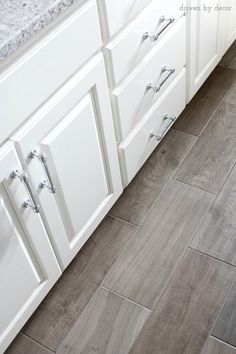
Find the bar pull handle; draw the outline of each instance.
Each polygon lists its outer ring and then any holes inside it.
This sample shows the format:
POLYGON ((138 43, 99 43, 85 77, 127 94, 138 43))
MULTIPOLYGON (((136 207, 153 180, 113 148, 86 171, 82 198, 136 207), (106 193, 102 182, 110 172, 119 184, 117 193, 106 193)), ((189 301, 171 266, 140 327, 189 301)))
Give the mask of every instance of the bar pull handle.
POLYGON ((161 88, 164 84, 171 76, 171 75, 175 73, 175 69, 173 68, 168 68, 165 66, 163 66, 161 70, 162 73, 167 72, 168 72, 168 75, 162 80, 158 86, 154 86, 150 83, 146 86, 146 90, 150 90, 151 88, 156 94, 159 90, 160 91, 161 88))
POLYGON ((33 194, 29 183, 29 179, 27 175, 24 171, 20 172, 17 169, 13 171, 10 176, 13 180, 14 179, 18 178, 20 181, 24 186, 28 195, 28 199, 23 202, 22 206, 25 208, 30 207, 34 213, 39 213, 40 209, 36 202, 33 194))
POLYGON ((150 138, 155 138, 158 140, 156 141, 161 141, 167 131, 172 124, 176 119, 176 117, 170 117, 166 114, 167 115, 164 115, 163 119, 164 121, 168 121, 168 123, 164 126, 164 130, 163 128, 159 134, 158 134, 155 132, 151 132, 150 134, 150 138))
POLYGON ((158 21, 161 23, 165 21, 166 21, 166 25, 161 28, 159 32, 153 35, 151 35, 147 32, 146 31, 143 35, 143 39, 145 40, 149 38, 153 43, 154 41, 158 40, 159 36, 169 27, 169 25, 175 21, 175 18, 172 17, 167 19, 166 20, 165 16, 161 16, 160 20, 158 21))
POLYGON ((55 194, 56 192, 56 188, 52 180, 50 172, 48 168, 47 162, 47 158, 45 154, 43 153, 37 153, 37 151, 35 149, 28 154, 28 157, 31 159, 37 158, 38 160, 42 165, 44 169, 46 175, 46 179, 41 182, 39 186, 42 188, 42 189, 46 187, 49 191, 51 193, 55 194))

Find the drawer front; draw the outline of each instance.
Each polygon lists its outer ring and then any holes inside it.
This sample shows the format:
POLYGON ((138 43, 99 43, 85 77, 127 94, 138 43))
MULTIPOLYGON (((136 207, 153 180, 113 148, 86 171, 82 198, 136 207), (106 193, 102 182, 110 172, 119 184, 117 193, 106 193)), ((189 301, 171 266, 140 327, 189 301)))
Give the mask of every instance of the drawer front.
POLYGON ((0 76, 0 109, 1 117, 4 117, 4 125, 2 125, 0 133, 0 144, 22 123, 82 65, 90 57, 96 52, 101 45, 101 39, 99 25, 98 13, 95 0, 91 0, 80 8, 64 22, 48 35, 21 58, 12 66, 0 76))
POLYGON ((125 75, 134 68, 134 67, 158 42, 162 37, 176 22, 183 13, 182 9, 183 1, 179 0, 159 0, 161 1, 151 3, 134 21, 111 42, 103 49, 106 57, 107 63, 110 68, 110 86, 116 86, 125 75))
POLYGON ((136 15, 147 5, 152 1, 150 0, 125 0, 121 1, 113 0, 98 0, 98 4, 102 21, 101 21, 103 37, 104 40, 107 41, 111 38, 136 15))
POLYGON ((127 136, 157 100, 182 69, 185 65, 186 57, 186 21, 184 16, 178 22, 163 38, 157 45, 157 49, 144 59, 138 69, 134 72, 118 87, 112 92, 111 97, 113 103, 114 115, 118 130, 118 140, 120 141, 126 138, 127 136), (169 70, 164 71, 164 67, 169 70), (173 69, 176 71, 167 71, 173 69), (154 87, 150 88, 149 84, 154 87))
POLYGON ((185 80, 186 82, 185 69, 183 69, 168 89, 160 99, 152 110, 129 136, 126 140, 119 145, 119 152, 121 161, 123 182, 125 187, 132 179, 152 152, 156 147, 174 122, 174 121, 180 114, 185 107, 186 89, 185 80))

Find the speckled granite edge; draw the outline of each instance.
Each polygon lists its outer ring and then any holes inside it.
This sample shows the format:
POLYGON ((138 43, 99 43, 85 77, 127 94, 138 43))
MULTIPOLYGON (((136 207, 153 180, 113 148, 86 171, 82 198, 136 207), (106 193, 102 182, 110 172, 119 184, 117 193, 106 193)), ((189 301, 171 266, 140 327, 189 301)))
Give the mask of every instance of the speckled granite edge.
POLYGON ((83 3, 85 1, 77 0, 4 0, 0 0, 0 61, 4 60, 24 44, 29 39, 56 18, 75 2, 83 3))

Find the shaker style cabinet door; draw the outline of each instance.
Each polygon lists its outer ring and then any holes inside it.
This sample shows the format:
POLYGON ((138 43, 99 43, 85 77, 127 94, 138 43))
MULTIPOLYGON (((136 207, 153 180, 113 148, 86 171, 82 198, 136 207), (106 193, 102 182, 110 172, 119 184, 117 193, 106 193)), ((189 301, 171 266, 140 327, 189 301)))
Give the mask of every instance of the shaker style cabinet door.
POLYGON ((217 6, 219 6, 219 0, 192 0, 188 2, 189 8, 187 12, 188 20, 188 44, 189 42, 188 51, 188 95, 187 100, 189 101, 201 86, 217 64, 221 58, 222 47, 222 34, 220 28, 221 18, 220 18, 222 11, 217 10, 217 6))
POLYGON ((41 207, 42 215, 60 264, 63 269, 67 266, 109 210, 122 191, 121 180, 112 118, 103 59, 100 54, 95 57, 49 100, 19 132, 13 139, 23 163, 32 180, 41 207))
POLYGON ((1 289, 0 302, 0 353, 3 353, 6 348, 45 296, 60 275, 60 270, 54 254, 34 199, 30 193, 32 191, 31 186, 22 168, 12 143, 6 143, 0 150, 0 285, 1 289))

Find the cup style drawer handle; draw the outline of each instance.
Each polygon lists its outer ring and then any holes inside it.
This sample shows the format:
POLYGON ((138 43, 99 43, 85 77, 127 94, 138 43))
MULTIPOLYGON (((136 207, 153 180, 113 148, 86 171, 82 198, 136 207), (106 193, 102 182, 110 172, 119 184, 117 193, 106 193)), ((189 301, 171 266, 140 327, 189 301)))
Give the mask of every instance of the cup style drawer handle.
POLYGON ((151 89, 156 93, 160 90, 164 83, 169 79, 171 75, 175 73, 175 69, 173 68, 169 68, 169 69, 165 66, 163 66, 161 70, 162 73, 166 72, 170 72, 168 74, 161 82, 158 86, 154 86, 150 83, 146 86, 146 90, 150 90, 151 89))
POLYGON ((172 123, 176 120, 176 117, 170 117, 166 114, 165 116, 164 114, 163 120, 165 121, 169 121, 167 125, 165 125, 164 129, 158 134, 155 132, 151 132, 150 134, 150 138, 155 138, 159 141, 162 140, 163 137, 169 128, 172 123))
POLYGON ((28 199, 23 202, 22 206, 25 208, 30 207, 34 213, 39 213, 40 209, 36 202, 33 194, 29 183, 29 179, 27 175, 23 170, 23 172, 19 172, 17 169, 13 171, 10 176, 13 180, 14 179, 18 178, 20 181, 24 186, 28 195, 28 199))
POLYGON ((167 29, 169 25, 175 21, 175 18, 172 17, 167 19, 166 20, 165 16, 161 16, 160 20, 158 21, 161 23, 165 21, 167 22, 165 26, 163 26, 159 32, 157 34, 151 35, 147 32, 146 31, 143 35, 143 39, 145 40, 149 38, 152 42, 156 41, 163 32, 167 29))
POLYGON ((35 149, 28 154, 28 157, 31 159, 37 158, 40 163, 42 164, 45 171, 46 176, 46 180, 43 180, 39 185, 42 189, 46 187, 50 192, 54 194, 56 192, 56 188, 54 184, 53 183, 49 170, 47 164, 47 158, 45 154, 43 153, 37 153, 37 152, 35 149))

